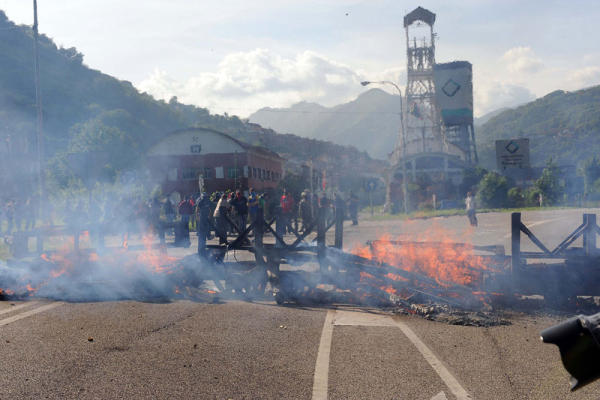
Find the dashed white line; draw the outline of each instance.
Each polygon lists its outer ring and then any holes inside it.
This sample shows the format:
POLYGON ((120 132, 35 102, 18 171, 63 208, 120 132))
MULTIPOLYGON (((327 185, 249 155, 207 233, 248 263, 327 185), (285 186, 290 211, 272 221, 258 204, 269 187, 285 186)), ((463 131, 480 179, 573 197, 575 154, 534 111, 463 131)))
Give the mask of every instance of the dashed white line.
POLYGON ((335 310, 329 310, 326 315, 319 346, 313 381, 313 385, 312 400, 327 400, 328 394, 328 383, 329 361, 331 347, 333 327, 333 322, 335 314, 335 310))
POLYGON ((11 323, 28 317, 54 308, 59 306, 63 304, 62 302, 56 302, 52 303, 49 303, 25 312, 20 313, 16 315, 0 320, 0 327, 11 323))

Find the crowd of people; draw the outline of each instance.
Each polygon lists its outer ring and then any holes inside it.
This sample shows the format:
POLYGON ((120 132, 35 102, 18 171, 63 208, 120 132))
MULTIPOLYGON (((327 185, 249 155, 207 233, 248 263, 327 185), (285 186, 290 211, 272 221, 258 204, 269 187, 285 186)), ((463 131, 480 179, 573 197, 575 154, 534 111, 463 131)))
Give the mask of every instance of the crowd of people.
POLYGON ((7 198, 0 201, 0 235, 9 235, 15 231, 30 230, 36 226, 37 205, 33 197, 20 198, 16 197, 14 198, 7 198))
MULTIPOLYGON (((190 245, 189 231, 206 232, 205 240, 216 236, 221 243, 226 243, 228 235, 242 232, 261 214, 266 220, 277 219, 276 228, 281 235, 293 232, 301 234, 310 229, 315 229, 314 223, 317 212, 323 212, 328 223, 332 221, 335 208, 342 206, 354 224, 358 224, 358 198, 351 192, 345 202, 339 194, 334 194, 332 200, 324 193, 317 195, 305 190, 296 198, 288 191, 258 193, 251 187, 246 193, 240 190, 189 195, 173 202, 174 196, 151 196, 148 200, 139 195, 112 197, 66 200, 64 207, 58 208, 59 222, 74 230, 88 230, 93 235, 121 234, 124 242, 133 234, 145 234, 152 231, 163 239, 166 234, 175 234, 179 244, 190 245)), ((4 199, 0 204, 0 235, 10 235, 18 231, 35 229, 40 224, 35 222, 39 212, 34 197, 22 199, 4 199)), ((52 225, 53 208, 49 205, 43 209, 48 218, 42 218, 44 225, 52 225)))
POLYGON ((220 243, 226 243, 227 235, 244 232, 247 226, 255 220, 260 212, 267 221, 276 218, 277 222, 276 226, 279 234, 283 234, 292 232, 303 233, 312 227, 317 210, 325 212, 327 220, 331 221, 333 217, 335 208, 343 204, 344 212, 347 211, 355 226, 358 222, 358 197, 351 192, 346 203, 339 194, 334 195, 334 201, 330 200, 324 192, 319 197, 307 190, 303 191, 298 201, 290 192, 284 189, 280 196, 267 193, 259 194, 251 187, 246 193, 239 190, 213 193, 209 195, 205 193, 186 197, 174 206, 168 198, 164 201, 163 212, 168 222, 174 221, 177 213, 184 232, 184 244, 189 242, 189 231, 194 230, 205 233, 207 238, 218 237, 220 243))

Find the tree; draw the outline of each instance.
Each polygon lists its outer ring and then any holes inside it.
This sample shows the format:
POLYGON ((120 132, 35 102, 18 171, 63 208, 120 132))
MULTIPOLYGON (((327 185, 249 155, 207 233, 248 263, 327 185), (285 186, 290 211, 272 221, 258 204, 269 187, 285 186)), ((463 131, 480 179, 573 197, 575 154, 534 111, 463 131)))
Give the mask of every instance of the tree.
POLYGON ((507 198, 507 194, 509 186, 508 180, 504 177, 494 172, 488 172, 480 182, 479 185, 478 197, 482 205, 493 208, 499 208, 508 206, 507 198))
POLYGON ((520 187, 513 187, 508 190, 507 196, 508 198, 508 202, 511 207, 521 207, 525 205, 526 200, 525 195, 520 187))
POLYGON ((462 173, 463 177, 462 182, 460 185, 461 196, 465 194, 469 191, 474 191, 476 187, 482 179, 488 172, 487 170, 478 166, 474 166, 476 167, 465 168, 462 173))
POLYGON ((543 195, 543 203, 546 205, 552 205, 557 203, 562 197, 565 190, 559 181, 559 174, 558 167, 551 157, 547 162, 540 178, 535 182, 534 187, 536 189, 543 195))
POLYGON ((583 165, 584 185, 584 190, 586 195, 592 193, 597 192, 596 183, 600 178, 600 159, 595 156, 585 161, 584 166, 583 165))

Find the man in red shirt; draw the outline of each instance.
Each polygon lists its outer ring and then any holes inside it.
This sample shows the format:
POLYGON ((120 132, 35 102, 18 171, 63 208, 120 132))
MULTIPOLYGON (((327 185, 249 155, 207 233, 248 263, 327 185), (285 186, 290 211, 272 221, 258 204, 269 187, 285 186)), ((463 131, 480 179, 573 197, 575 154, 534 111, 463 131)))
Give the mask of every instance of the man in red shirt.
POLYGON ((281 213, 283 222, 284 229, 288 231, 292 230, 290 226, 291 219, 293 216, 293 212, 295 203, 293 198, 291 194, 287 193, 286 189, 283 189, 283 194, 280 200, 281 213))

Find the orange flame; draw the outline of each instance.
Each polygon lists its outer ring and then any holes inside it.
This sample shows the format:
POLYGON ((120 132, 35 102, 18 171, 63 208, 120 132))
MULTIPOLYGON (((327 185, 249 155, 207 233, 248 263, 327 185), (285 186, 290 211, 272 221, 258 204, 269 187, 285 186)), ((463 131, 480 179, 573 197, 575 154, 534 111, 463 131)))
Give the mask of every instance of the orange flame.
POLYGON ((157 273, 166 273, 168 274, 174 272, 170 269, 177 259, 174 257, 169 256, 159 250, 153 249, 152 246, 152 236, 149 234, 145 234, 142 239, 145 249, 137 258, 139 261, 152 268, 152 272, 157 273))
MULTIPOLYGON (((359 256, 387 264, 406 271, 413 272, 430 277, 444 287, 451 283, 466 285, 476 285, 481 283, 483 278, 483 271, 489 270, 485 262, 485 257, 478 256, 473 254, 473 246, 465 243, 459 244, 450 240, 443 234, 443 230, 436 229, 433 233, 429 232, 423 234, 430 237, 428 241, 419 242, 407 241, 398 241, 394 242, 388 234, 384 235, 370 245, 353 249, 353 253, 359 256), (441 240, 432 242, 432 238, 441 240)), ((408 281, 407 278, 389 272, 386 277, 396 281, 408 281)))

